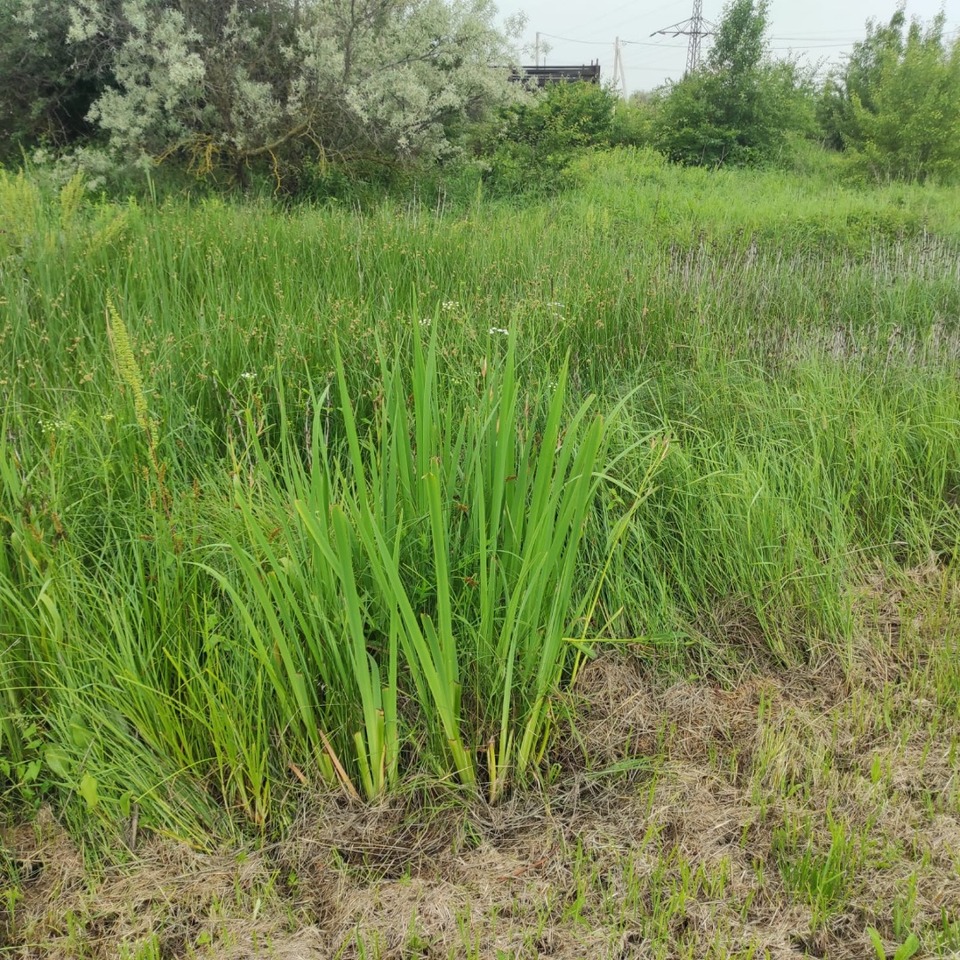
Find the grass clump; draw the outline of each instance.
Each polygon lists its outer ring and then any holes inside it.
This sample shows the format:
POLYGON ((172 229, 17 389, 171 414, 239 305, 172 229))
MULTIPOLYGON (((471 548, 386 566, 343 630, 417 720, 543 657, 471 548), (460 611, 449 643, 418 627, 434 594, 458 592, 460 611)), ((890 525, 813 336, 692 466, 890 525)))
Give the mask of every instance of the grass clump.
POLYGON ((511 777, 524 778, 539 761, 550 732, 550 698, 563 676, 576 609, 574 581, 585 520, 596 490, 606 440, 604 420, 591 413, 589 398, 565 421, 566 368, 561 368, 553 394, 545 399, 541 432, 520 418, 514 339, 479 372, 467 406, 456 405, 440 380, 436 337, 425 344, 414 337, 412 379, 402 376, 400 357, 380 354, 379 390, 368 429, 361 433, 338 353, 336 385, 310 400, 309 450, 286 442, 273 465, 260 448, 254 465, 281 482, 235 484, 236 505, 243 519, 243 536, 231 542, 229 554, 242 576, 239 585, 226 572, 210 571, 230 598, 284 718, 288 748, 299 770, 316 763, 326 779, 372 799, 397 785, 402 754, 415 742, 437 774, 473 787, 481 778, 495 799, 511 777))

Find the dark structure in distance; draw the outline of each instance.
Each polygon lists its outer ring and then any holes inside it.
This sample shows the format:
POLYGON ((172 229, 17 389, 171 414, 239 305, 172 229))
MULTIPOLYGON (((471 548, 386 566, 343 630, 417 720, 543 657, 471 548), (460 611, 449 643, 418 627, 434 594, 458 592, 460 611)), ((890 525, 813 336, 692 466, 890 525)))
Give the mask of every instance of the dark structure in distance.
POLYGON ((600 65, 598 61, 588 65, 528 66, 521 67, 519 72, 513 72, 510 77, 511 82, 519 82, 529 86, 543 87, 550 83, 561 82, 571 83, 581 81, 600 84, 600 65))

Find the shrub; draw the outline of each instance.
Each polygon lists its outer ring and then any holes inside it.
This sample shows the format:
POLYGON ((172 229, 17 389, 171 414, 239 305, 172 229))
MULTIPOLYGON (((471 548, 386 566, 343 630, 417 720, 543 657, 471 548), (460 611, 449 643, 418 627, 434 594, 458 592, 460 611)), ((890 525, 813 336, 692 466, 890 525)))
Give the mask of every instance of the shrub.
POLYGON ((942 13, 926 29, 918 20, 908 24, 903 10, 899 10, 885 27, 870 22, 866 39, 857 45, 843 71, 828 78, 819 103, 820 118, 828 144, 849 152, 851 167, 865 178, 875 180, 952 180, 960 176, 960 37, 948 42, 942 13))
POLYGON ((616 97, 609 91, 595 84, 581 82, 572 84, 554 84, 549 86, 530 103, 515 104, 503 112, 502 125, 495 138, 486 179, 496 193, 551 192, 561 187, 571 160, 582 149, 609 144, 613 126, 616 97))
POLYGON ((777 158, 784 151, 789 134, 812 127, 812 99, 803 78, 794 64, 785 61, 771 62, 765 58, 765 35, 767 27, 767 3, 763 0, 736 0, 727 9, 705 67, 668 88, 661 98, 653 129, 655 145, 676 162, 706 166, 756 164, 777 158))

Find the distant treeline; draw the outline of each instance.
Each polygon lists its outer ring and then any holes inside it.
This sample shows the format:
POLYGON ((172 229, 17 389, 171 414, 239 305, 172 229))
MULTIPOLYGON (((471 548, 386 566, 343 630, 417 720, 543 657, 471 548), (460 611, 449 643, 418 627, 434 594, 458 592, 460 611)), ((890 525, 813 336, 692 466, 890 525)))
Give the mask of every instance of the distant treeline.
POLYGON ((843 154, 846 173, 872 180, 950 181, 960 174, 960 36, 948 33, 943 13, 925 25, 898 10, 887 23, 871 22, 845 63, 820 80, 795 61, 774 58, 768 44, 768 0, 734 0, 727 6, 702 68, 679 81, 623 103, 608 90, 527 89, 508 80, 523 56, 517 42, 524 24, 516 18, 501 26, 489 0, 413 0, 124 0, 0 0, 0 160, 8 164, 55 162, 66 177, 81 168, 92 185, 128 185, 138 172, 163 168, 214 185, 270 185, 278 192, 321 198, 366 186, 377 190, 413 176, 482 177, 496 192, 555 189, 572 155, 581 148, 625 144, 654 146, 676 162, 712 166, 789 162, 811 142, 843 154))

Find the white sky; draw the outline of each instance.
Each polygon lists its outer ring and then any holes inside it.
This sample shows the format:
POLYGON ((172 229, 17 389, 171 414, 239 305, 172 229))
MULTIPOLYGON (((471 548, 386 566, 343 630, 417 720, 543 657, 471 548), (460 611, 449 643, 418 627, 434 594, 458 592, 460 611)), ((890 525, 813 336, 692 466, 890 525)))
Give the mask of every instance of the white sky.
MULTIPOLYGON (((612 79, 615 37, 631 42, 621 48, 628 90, 650 90, 669 79, 679 79, 685 70, 687 37, 650 36, 653 32, 691 17, 694 0, 500 0, 500 13, 504 16, 523 11, 528 17, 526 36, 531 51, 523 62, 532 63, 535 33, 540 30, 543 40, 552 46, 546 58, 547 64, 579 64, 599 60, 604 81, 612 79)), ((770 0, 770 46, 780 55, 803 54, 804 62, 825 67, 840 61, 855 41, 863 39, 868 18, 887 21, 897 8, 897 0, 770 0)), ((949 32, 960 29, 960 0, 907 0, 907 14, 927 21, 942 9, 947 13, 949 32)), ((715 22, 720 18, 726 0, 703 0, 703 16, 715 22)), ((704 53, 710 40, 704 40, 704 53)))

